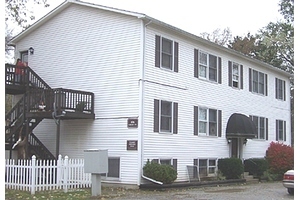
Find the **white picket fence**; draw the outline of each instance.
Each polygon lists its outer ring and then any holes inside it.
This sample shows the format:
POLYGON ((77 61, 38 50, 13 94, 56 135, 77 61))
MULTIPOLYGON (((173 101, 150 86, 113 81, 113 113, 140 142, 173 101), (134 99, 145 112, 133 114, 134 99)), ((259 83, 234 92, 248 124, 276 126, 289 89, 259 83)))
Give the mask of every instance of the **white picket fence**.
POLYGON ((23 160, 5 159, 5 187, 8 189, 22 190, 29 191, 33 194, 37 191, 49 190, 62 189, 67 193, 69 189, 84 188, 91 187, 91 173, 84 173, 84 159, 70 159, 66 155, 64 160, 60 154, 58 160, 36 160, 36 157, 33 155, 31 160, 23 160))

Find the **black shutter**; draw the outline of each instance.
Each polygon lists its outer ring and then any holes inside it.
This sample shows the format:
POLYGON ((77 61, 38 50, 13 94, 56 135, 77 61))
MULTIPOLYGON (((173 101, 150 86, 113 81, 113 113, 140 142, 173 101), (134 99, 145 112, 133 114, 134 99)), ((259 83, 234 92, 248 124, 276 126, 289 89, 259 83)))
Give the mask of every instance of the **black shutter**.
POLYGON ((155 67, 160 67, 160 36, 156 35, 155 38, 155 67))
POLYGON ((154 129, 153 131, 155 132, 159 132, 159 100, 155 99, 154 100, 154 129))
POLYGON ((265 96, 268 96, 268 77, 266 73, 265 76, 265 96))
POLYGON ((279 79, 275 78, 275 98, 278 99, 278 80, 279 79))
POLYGON ((268 140, 268 118, 266 118, 266 140, 268 140))
POLYGON ((222 111, 220 110, 218 110, 218 137, 221 137, 222 135, 222 111))
POLYGON ((176 171, 177 173, 177 159, 173 159, 173 167, 176 171))
POLYGON ((228 80, 228 84, 231 88, 232 84, 232 62, 230 61, 228 61, 228 74, 229 78, 228 80))
POLYGON ((286 141, 286 121, 282 122, 284 123, 283 126, 284 137, 284 141, 286 141))
POLYGON ((221 84, 222 84, 222 61, 221 57, 218 57, 218 83, 221 84))
POLYGON ((279 121, 277 119, 276 121, 276 141, 278 141, 279 127, 279 123, 278 125, 279 121))
POLYGON ((240 65, 240 89, 243 89, 243 65, 240 65))
POLYGON ((199 63, 198 56, 198 50, 196 49, 194 49, 194 77, 198 78, 199 76, 198 67, 199 63))
POLYGON ((286 101, 286 88, 285 81, 283 81, 283 97, 284 99, 282 100, 286 101))
POLYGON ((175 103, 174 101, 173 112, 173 134, 177 134, 178 132, 178 103, 175 103))
POLYGON ((252 70, 253 69, 249 68, 249 91, 252 92, 252 70))
POLYGON ((194 106, 194 135, 198 135, 198 106, 194 106))
POLYGON ((178 44, 179 43, 175 42, 174 53, 174 72, 178 72, 178 44))

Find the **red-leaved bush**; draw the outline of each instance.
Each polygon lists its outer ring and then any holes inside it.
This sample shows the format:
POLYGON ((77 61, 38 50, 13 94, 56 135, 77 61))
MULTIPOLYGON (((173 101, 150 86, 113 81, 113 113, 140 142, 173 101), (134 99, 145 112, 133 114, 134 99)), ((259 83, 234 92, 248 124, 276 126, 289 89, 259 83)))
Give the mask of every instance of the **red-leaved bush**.
POLYGON ((279 142, 271 142, 270 145, 267 150, 266 155, 266 159, 268 162, 269 169, 271 173, 275 174, 279 174, 283 175, 287 170, 294 169, 294 148, 292 147, 279 142))

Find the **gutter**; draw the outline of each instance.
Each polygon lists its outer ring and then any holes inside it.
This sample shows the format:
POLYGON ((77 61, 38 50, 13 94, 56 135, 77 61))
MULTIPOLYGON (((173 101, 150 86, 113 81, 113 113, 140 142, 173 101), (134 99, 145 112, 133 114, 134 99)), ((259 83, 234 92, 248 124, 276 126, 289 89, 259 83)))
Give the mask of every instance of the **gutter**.
POLYGON ((159 181, 153 180, 155 179, 152 179, 143 175, 142 176, 143 178, 157 184, 162 185, 163 185, 163 183, 159 181))
POLYGON ((152 22, 151 20, 146 23, 142 20, 142 30, 141 39, 142 43, 141 54, 141 60, 140 77, 138 81, 139 87, 139 122, 138 149, 139 158, 138 159, 138 178, 137 176, 139 186, 141 183, 141 177, 144 177, 142 171, 143 167, 144 153, 144 148, 143 150, 144 144, 144 97, 144 93, 145 91, 144 86, 145 70, 145 45, 146 27, 152 22))

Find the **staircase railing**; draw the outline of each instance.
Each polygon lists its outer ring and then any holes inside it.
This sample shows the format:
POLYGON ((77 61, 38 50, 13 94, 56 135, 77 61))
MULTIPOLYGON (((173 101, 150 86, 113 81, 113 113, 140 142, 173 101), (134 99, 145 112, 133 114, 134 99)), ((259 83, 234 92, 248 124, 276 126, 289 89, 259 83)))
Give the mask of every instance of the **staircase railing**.
POLYGON ((6 115, 5 118, 6 121, 5 134, 6 132, 5 136, 6 140, 8 138, 17 131, 19 130, 23 123, 25 119, 24 117, 25 109, 25 94, 15 105, 6 115))
POLYGON ((22 78, 19 80, 17 80, 15 74, 17 68, 21 68, 11 64, 5 64, 5 81, 7 85, 22 85, 26 86, 27 85, 31 87, 41 88, 46 89, 51 89, 51 87, 40 77, 29 67, 23 68, 21 69, 24 70, 24 75, 20 77, 22 78))
POLYGON ((30 145, 31 154, 35 154, 37 157, 38 158, 53 160, 56 159, 55 157, 43 144, 32 132, 28 137, 28 141, 30 145))

